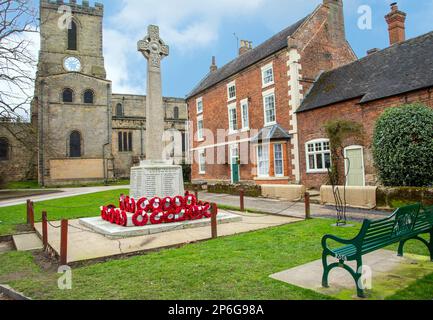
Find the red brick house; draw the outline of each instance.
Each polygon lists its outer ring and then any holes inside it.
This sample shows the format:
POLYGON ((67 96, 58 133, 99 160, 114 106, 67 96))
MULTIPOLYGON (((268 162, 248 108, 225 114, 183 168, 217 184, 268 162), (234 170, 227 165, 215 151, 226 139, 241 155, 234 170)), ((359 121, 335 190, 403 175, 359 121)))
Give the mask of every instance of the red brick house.
MULTIPOLYGON (((398 10, 397 4, 393 4, 391 11, 386 17, 389 26, 390 40, 391 46, 381 51, 373 50, 365 58, 327 72, 322 73, 306 96, 297 112, 298 125, 301 175, 301 183, 309 187, 318 188, 328 181, 326 165, 330 160, 329 142, 326 138, 323 125, 330 120, 341 119, 351 120, 362 124, 364 131, 363 137, 346 141, 344 153, 350 162, 347 183, 350 186, 378 185, 372 152, 372 137, 376 121, 386 108, 397 106, 408 103, 420 102, 433 107, 432 89, 433 85, 433 32, 405 41, 405 22, 406 14, 398 10)), ((340 168, 345 167, 346 163, 340 163, 340 168)))
POLYGON ((242 41, 238 57, 219 69, 213 60, 210 71, 205 77, 187 97, 190 122, 190 134, 193 138, 191 152, 193 157, 192 174, 193 181, 220 182, 247 182, 280 184, 299 183, 301 179, 301 161, 299 149, 299 131, 296 111, 300 105, 305 93, 322 71, 332 70, 357 59, 346 39, 344 21, 342 0, 325 0, 312 13, 269 39, 254 49, 250 41, 242 41))

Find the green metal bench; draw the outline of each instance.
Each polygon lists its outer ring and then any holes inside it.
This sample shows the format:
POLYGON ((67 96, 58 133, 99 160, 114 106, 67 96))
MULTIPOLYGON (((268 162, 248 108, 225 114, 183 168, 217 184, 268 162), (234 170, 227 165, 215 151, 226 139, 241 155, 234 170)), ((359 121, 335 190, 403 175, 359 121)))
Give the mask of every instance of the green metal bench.
POLYGON ((337 267, 343 268, 349 272, 355 280, 358 296, 362 298, 365 297, 364 289, 361 282, 363 263, 362 256, 396 243, 400 243, 398 251, 398 256, 403 256, 403 251, 405 243, 410 240, 415 239, 420 241, 428 247, 432 263, 433 261, 433 207, 427 208, 422 208, 421 204, 417 204, 400 208, 389 217, 381 220, 365 220, 359 234, 353 240, 347 240, 331 235, 326 235, 322 240, 323 254, 322 258, 324 270, 322 284, 325 288, 329 287, 328 280, 330 271, 337 267), (333 249, 328 246, 328 239, 344 245, 344 246, 333 249), (345 263, 351 261, 356 261, 358 269, 354 270, 345 263), (332 256, 338 260, 336 263, 328 264, 328 256, 332 256), (430 234, 430 243, 419 236, 423 234, 430 234))

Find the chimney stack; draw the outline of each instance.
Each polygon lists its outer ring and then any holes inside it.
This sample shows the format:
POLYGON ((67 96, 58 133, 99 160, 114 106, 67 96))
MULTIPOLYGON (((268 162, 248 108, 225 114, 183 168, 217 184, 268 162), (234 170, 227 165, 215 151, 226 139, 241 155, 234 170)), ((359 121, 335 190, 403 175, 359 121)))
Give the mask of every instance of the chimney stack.
POLYGON ((405 32, 405 28, 406 14, 398 9, 398 6, 396 2, 391 4, 391 12, 385 16, 385 18, 388 24, 389 35, 390 39, 390 45, 394 45, 394 44, 402 42, 406 40, 405 32))
POLYGON ((212 56, 212 63, 210 67, 210 71, 213 72, 217 71, 218 69, 217 65, 216 64, 216 57, 214 56, 212 56))
POLYGON ((251 50, 252 50, 252 41, 242 40, 240 41, 239 56, 251 50))
POLYGON ((378 48, 375 48, 371 49, 367 51, 367 55, 370 55, 378 52, 381 50, 378 48))
POLYGON ((343 7, 343 0, 323 0, 323 5, 328 8, 328 20, 327 26, 329 35, 333 45, 339 47, 346 42, 345 23, 343 7))

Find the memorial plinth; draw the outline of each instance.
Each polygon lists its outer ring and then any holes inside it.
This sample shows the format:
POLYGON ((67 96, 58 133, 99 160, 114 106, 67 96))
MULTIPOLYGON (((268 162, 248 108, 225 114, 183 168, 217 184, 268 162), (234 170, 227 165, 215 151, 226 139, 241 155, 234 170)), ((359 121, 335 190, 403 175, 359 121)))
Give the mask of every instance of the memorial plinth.
POLYGON ((131 168, 131 185, 130 196, 135 199, 139 199, 143 197, 150 199, 156 197, 164 198, 167 197, 183 196, 185 192, 184 186, 182 166, 172 165, 162 162, 149 162, 143 161, 140 166, 131 168))

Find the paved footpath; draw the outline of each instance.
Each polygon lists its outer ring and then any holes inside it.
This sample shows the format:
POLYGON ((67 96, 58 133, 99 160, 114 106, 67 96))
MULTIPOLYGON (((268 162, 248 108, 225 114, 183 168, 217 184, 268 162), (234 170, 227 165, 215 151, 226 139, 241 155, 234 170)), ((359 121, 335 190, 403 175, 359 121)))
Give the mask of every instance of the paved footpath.
MULTIPOLYGON (((72 188, 66 188, 54 189, 60 193, 49 194, 30 197, 35 203, 48 200, 52 200, 82 195, 113 190, 124 189, 129 189, 129 186, 104 186, 102 187, 94 187, 72 188)), ((23 197, 25 198, 12 199, 0 201, 0 207, 16 206, 15 205, 25 204, 28 198, 29 197, 23 197)))
MULTIPOLYGON (((305 206, 304 202, 289 202, 289 201, 260 198, 245 197, 245 208, 268 213, 301 218, 305 218, 305 206)), ((238 207, 240 206, 240 201, 239 196, 235 196, 224 194, 214 194, 205 192, 201 192, 199 195, 200 200, 212 202, 222 205, 238 207)), ((349 220, 361 221, 365 219, 375 219, 390 215, 390 212, 380 211, 349 208, 347 210, 347 216, 349 220)), ((311 204, 311 217, 336 218, 337 216, 336 209, 332 206, 327 206, 311 204)))
MULTIPOLYGON (((305 218, 305 206, 303 202, 291 202, 283 200, 261 198, 245 197, 245 207, 255 211, 299 218, 305 218)), ((113 190, 125 189, 129 189, 129 186, 112 186, 108 187, 98 187, 70 188, 58 189, 61 193, 50 194, 31 197, 34 202, 38 202, 75 196, 113 190)), ((202 192, 198 195, 201 200, 212 202, 222 205, 239 207, 239 196, 235 196, 224 194, 217 194, 202 192)), ((347 217, 352 220, 362 221, 364 219, 375 219, 389 215, 389 212, 348 208, 347 217)), ((311 204, 311 213, 312 217, 317 217, 336 218, 336 211, 334 207, 311 204)), ((15 199, 0 201, 0 208, 3 207, 25 204, 28 198, 15 199)))

